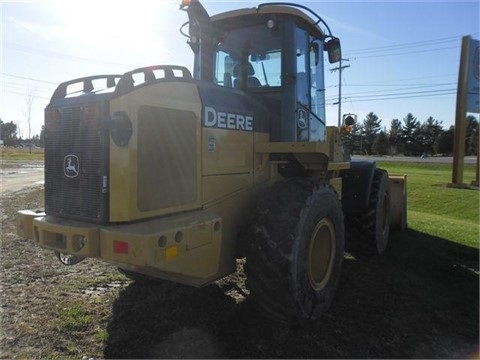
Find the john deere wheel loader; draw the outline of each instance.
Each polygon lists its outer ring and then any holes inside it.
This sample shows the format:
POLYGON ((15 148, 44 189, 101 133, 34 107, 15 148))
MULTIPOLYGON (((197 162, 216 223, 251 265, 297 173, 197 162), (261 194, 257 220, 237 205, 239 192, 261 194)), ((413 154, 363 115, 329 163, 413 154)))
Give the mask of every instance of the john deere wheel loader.
POLYGON ((345 242, 345 225, 363 251, 380 254, 386 248, 391 224, 405 227, 405 177, 389 178, 387 172, 368 162, 352 162, 342 147, 340 128, 326 126, 324 92, 324 51, 332 64, 341 58, 340 43, 320 16, 304 6, 288 3, 266 3, 253 8, 233 10, 210 17, 198 1, 183 1, 180 8, 187 12, 189 21, 181 27, 194 54, 193 76, 187 68, 170 65, 147 66, 119 75, 99 75, 72 80, 59 85, 45 110, 45 212, 20 211, 17 218, 18 234, 54 251, 65 264, 73 264, 86 257, 98 258, 129 272, 195 286, 204 286, 236 271, 236 259, 246 257, 245 271, 251 298, 273 317, 286 321, 305 322, 317 319, 330 306, 341 271, 345 242))

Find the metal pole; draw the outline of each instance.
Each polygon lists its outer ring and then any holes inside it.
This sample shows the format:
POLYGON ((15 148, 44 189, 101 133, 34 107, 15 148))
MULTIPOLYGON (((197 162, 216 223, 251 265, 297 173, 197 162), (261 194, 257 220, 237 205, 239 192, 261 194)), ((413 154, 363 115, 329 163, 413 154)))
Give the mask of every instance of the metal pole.
POLYGON ((341 86, 342 68, 342 59, 340 59, 339 66, 339 84, 338 103, 338 128, 340 128, 341 124, 341 86))
POLYGON ((331 71, 335 71, 338 70, 339 72, 339 85, 338 102, 332 104, 338 104, 338 127, 340 128, 342 122, 341 115, 341 88, 342 70, 348 67, 350 67, 350 65, 342 66, 342 61, 349 61, 349 59, 340 59, 338 67, 331 70, 331 71))

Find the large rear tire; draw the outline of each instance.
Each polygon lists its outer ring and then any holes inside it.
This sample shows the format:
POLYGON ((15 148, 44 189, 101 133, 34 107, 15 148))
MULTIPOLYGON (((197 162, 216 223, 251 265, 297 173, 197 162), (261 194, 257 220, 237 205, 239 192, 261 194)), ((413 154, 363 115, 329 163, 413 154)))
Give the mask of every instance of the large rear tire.
POLYGON ((344 253, 344 226, 341 205, 335 192, 327 185, 319 184, 308 178, 293 178, 275 183, 258 203, 251 231, 251 245, 248 251, 245 272, 247 276, 246 284, 252 300, 271 317, 290 323, 305 323, 318 319, 329 307, 333 299, 340 276, 344 253))
POLYGON ((368 209, 364 213, 356 215, 347 221, 347 231, 353 234, 354 249, 364 254, 370 255, 381 254, 386 250, 389 238, 390 226, 391 198, 388 173, 384 170, 380 169, 376 169, 374 175, 372 186, 370 193, 368 209))

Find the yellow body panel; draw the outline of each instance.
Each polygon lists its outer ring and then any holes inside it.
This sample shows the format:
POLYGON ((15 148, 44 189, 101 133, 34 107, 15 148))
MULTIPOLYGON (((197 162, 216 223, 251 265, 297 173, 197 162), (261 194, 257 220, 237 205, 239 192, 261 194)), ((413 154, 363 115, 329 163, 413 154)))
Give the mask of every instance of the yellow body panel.
POLYGON ((343 198, 342 197, 342 178, 340 177, 336 178, 334 178, 330 179, 329 183, 334 189, 339 199, 343 198))
POLYGON ((323 142, 255 142, 255 150, 256 154, 285 153, 292 153, 299 162, 303 165, 305 169, 324 171, 336 171, 345 170, 350 168, 350 162, 344 161, 339 130, 335 127, 327 127, 327 141, 323 142))
POLYGON ((319 153, 328 154, 329 147, 327 142, 267 142, 265 143, 259 143, 255 144, 255 151, 261 153, 319 153))
POLYGON ((407 221, 407 175, 389 175, 390 188, 391 194, 391 217, 390 219, 392 227, 397 228, 401 230, 405 230, 408 224, 407 221))
POLYGON ((100 257, 100 236, 99 227, 93 224, 80 222, 53 217, 47 216, 35 218, 33 222, 34 229, 33 234, 33 239, 38 242, 40 246, 60 252, 65 253, 88 257, 100 257), (82 247, 82 240, 86 240, 82 247))
POLYGON ((220 129, 204 128, 202 137, 203 143, 202 170, 203 175, 233 174, 246 173, 252 173, 253 163, 253 132, 239 131, 235 131, 220 129))
POLYGON ((21 210, 17 212, 16 221, 16 229, 17 233, 21 238, 30 239, 34 239, 34 233, 33 220, 38 217, 45 216, 44 212, 28 210, 21 210))
POLYGON ((226 253, 222 237, 223 227, 221 218, 213 212, 206 211, 197 212, 150 220, 139 223, 119 225, 98 225, 62 219, 49 216, 41 216, 33 218, 31 237, 42 247, 56 251, 81 256, 99 258, 114 265, 162 278, 199 286, 216 279, 232 271, 231 266, 227 269, 221 260, 221 253, 226 253), (116 249, 117 244, 121 244, 121 250, 116 249))
MULTIPOLYGON (((128 221, 199 208, 201 204, 201 128, 200 124, 201 110, 201 103, 197 88, 194 83, 178 82, 167 83, 163 82, 140 88, 128 94, 111 100, 110 107, 110 112, 124 111, 131 120, 132 124, 132 136, 127 146, 123 147, 116 146, 110 139, 110 221, 115 222, 128 221), (148 210, 138 209, 143 206, 136 201, 139 197, 139 179, 141 175, 139 165, 139 147, 144 139, 139 139, 139 122, 138 115, 141 107, 149 106, 157 108, 177 110, 193 114, 195 118, 194 143, 186 146, 192 146, 195 156, 194 183, 195 187, 193 196, 194 200, 186 203, 165 208, 159 208, 148 210)), ((177 163, 180 168, 183 160, 181 152, 172 150, 169 154, 171 163, 177 163)), ((161 150, 170 151, 164 144, 158 144, 156 148, 146 149, 153 155, 161 150)), ((172 147, 178 142, 182 141, 182 132, 170 139, 172 147)), ((148 199, 148 193, 143 197, 148 199)), ((162 186, 160 181, 157 186, 162 186)), ((157 124, 161 124, 160 118, 157 124)), ((148 174, 143 175, 146 179, 148 174)), ((144 131, 148 132, 148 128, 144 131)))
POLYGON ((169 219, 157 219, 135 224, 104 228, 101 231, 101 256, 103 260, 131 270, 154 275, 160 277, 199 286, 219 277, 219 262, 222 245, 222 222, 220 217, 210 212, 202 211, 188 214, 175 216, 169 219), (121 242, 128 244, 128 253, 115 253, 115 242, 121 242), (188 282, 180 278, 189 278, 188 282))
POLYGON ((343 162, 344 160, 342 143, 340 133, 338 128, 334 126, 327 126, 327 133, 328 145, 329 149, 327 153, 329 157, 330 162, 343 162))
POLYGON ((257 184, 262 183, 266 181, 271 180, 274 174, 271 170, 271 165, 269 157, 271 155, 268 153, 262 153, 257 151, 257 144, 268 143, 269 139, 269 134, 263 133, 254 133, 254 147, 255 149, 253 161, 254 161, 254 183, 257 184))
POLYGON ((223 175, 207 176, 203 178, 203 190, 204 202, 206 206, 214 202, 220 201, 223 197, 229 196, 246 188, 251 186, 253 181, 253 174, 229 174, 223 175))

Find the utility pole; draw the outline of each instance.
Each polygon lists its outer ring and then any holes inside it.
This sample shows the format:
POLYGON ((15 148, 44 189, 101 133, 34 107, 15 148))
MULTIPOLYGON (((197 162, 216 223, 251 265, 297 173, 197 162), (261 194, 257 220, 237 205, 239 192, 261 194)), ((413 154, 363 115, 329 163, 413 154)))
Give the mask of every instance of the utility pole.
POLYGON ((342 80, 341 82, 342 77, 342 73, 343 69, 350 67, 350 65, 346 65, 342 66, 342 61, 349 61, 349 59, 343 59, 341 58, 339 63, 339 67, 333 69, 330 71, 334 71, 338 70, 339 72, 339 89, 338 102, 333 105, 338 104, 338 127, 340 127, 342 122, 341 117, 342 119, 341 110, 341 88, 342 80))

